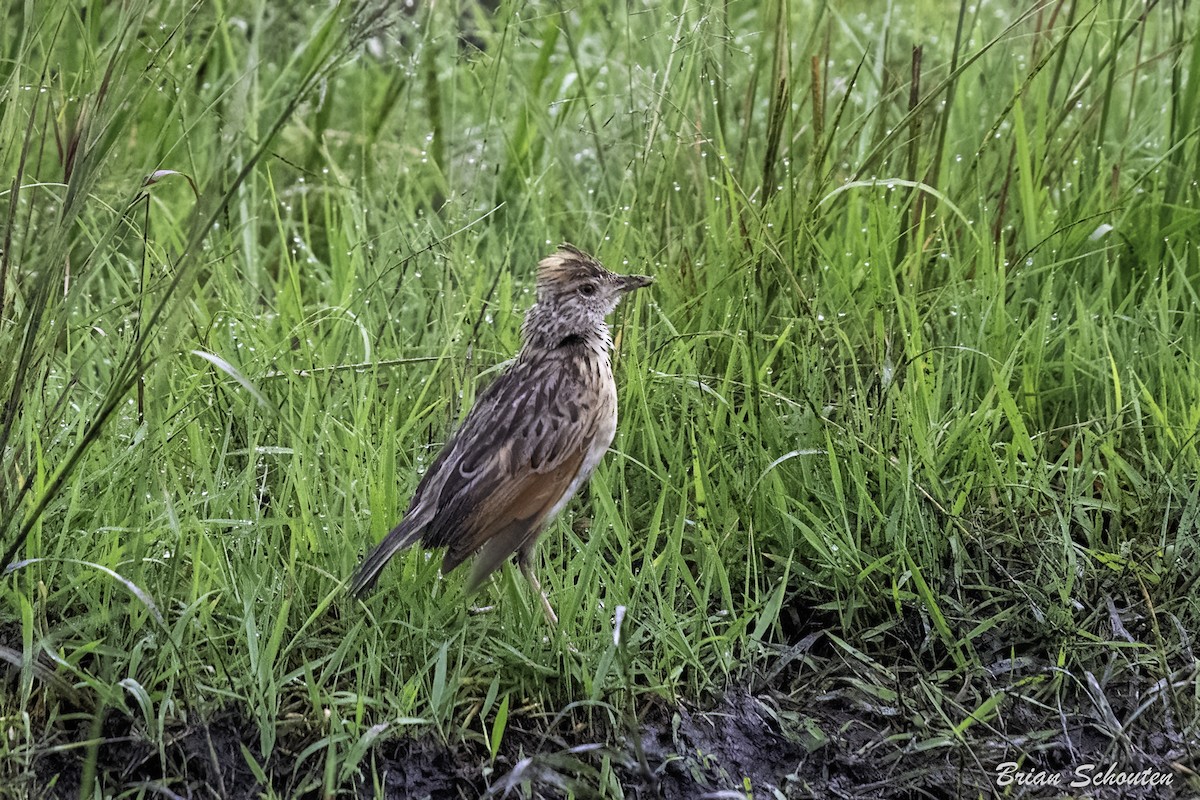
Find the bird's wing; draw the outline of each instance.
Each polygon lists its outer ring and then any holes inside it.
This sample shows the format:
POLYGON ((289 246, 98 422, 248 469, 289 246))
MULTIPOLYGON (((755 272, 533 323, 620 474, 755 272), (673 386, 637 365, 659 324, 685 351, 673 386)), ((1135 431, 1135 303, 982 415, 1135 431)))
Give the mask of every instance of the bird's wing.
POLYGON ((438 464, 439 474, 436 489, 436 511, 422 538, 426 546, 447 548, 443 571, 449 571, 497 535, 512 544, 510 549, 497 543, 489 548, 499 563, 542 529, 547 515, 572 484, 596 434, 595 413, 590 413, 582 365, 574 358, 566 357, 516 363, 482 393, 438 464))
POLYGON ((548 513, 568 490, 577 474, 583 458, 583 450, 578 450, 572 457, 548 473, 529 473, 506 482, 500 490, 487 497, 446 553, 443 570, 451 569, 476 550, 480 550, 466 588, 471 591, 513 554, 529 545, 549 520, 548 513))

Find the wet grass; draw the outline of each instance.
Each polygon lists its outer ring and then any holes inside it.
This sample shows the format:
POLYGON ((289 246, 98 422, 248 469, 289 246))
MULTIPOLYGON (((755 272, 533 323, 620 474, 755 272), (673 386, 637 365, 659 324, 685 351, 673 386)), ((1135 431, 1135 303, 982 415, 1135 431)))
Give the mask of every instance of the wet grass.
POLYGON ((1081 762, 1163 771, 1195 790, 1198 467, 1197 279, 1200 275, 1200 42, 1195 18, 1175 3, 1046 2, 1021 13, 994 3, 731 3, 633 7, 432 4, 408 12, 349 2, 313 8, 144 1, 121 4, 30 3, 5 9, 0 66, 0 543, 8 569, 0 582, 0 796, 220 796, 630 796, 989 796, 1000 762, 1068 774, 1081 762), (514 354, 537 259, 563 239, 595 252, 611 268, 658 277, 614 319, 622 418, 613 451, 539 549, 539 571, 563 622, 550 632, 519 577, 506 570, 474 598, 419 549, 396 561, 365 604, 343 590, 357 559, 399 518, 422 470, 497 365, 514 354))

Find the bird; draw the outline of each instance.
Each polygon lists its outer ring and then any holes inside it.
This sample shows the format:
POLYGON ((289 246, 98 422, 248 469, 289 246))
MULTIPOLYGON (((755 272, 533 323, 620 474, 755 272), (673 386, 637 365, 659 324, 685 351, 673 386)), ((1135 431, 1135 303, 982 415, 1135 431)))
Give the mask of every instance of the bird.
POLYGON ((367 555, 351 578, 350 593, 360 599, 371 590, 391 558, 419 541, 425 548, 446 548, 441 571, 447 575, 474 554, 466 591, 473 592, 512 556, 541 604, 546 619, 553 628, 559 620, 533 569, 534 546, 540 534, 586 482, 612 443, 617 425, 617 389, 610 356, 614 344, 606 320, 627 293, 653 284, 653 277, 611 273, 597 259, 566 242, 538 263, 535 301, 522 320, 520 352, 493 382, 480 392, 470 411, 419 481, 403 519, 367 555))

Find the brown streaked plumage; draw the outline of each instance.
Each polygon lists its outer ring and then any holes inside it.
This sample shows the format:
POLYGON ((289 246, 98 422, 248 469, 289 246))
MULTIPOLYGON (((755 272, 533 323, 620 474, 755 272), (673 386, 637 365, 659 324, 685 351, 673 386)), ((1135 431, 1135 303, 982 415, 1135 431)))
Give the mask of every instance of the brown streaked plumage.
POLYGON ((612 442, 616 425, 616 387, 610 362, 611 336, 605 320, 625 293, 651 284, 651 277, 612 274, 590 256, 566 243, 539 264, 536 303, 529 309, 522 326, 522 348, 505 372, 480 393, 458 432, 447 443, 419 483, 404 518, 366 557, 351 581, 351 592, 360 597, 370 590, 390 558, 419 540, 427 547, 446 547, 442 572, 448 572, 476 553, 467 589, 472 591, 513 554, 523 573, 539 595, 548 621, 558 621, 531 567, 536 538, 588 478, 612 442))

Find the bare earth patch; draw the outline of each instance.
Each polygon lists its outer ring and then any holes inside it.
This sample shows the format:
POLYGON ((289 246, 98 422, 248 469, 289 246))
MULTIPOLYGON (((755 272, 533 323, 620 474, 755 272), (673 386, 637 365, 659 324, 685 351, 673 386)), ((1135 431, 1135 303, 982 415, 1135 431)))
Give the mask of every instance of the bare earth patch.
MULTIPOLYGON (((494 765, 481 741, 441 743, 430 737, 387 739, 372 748, 352 783, 357 796, 413 799, 594 796, 600 782, 620 782, 626 797, 683 800, 744 797, 900 799, 999 796, 997 765, 1016 760, 1028 785, 1010 784, 1008 796, 1018 798, 1170 798, 1195 796, 1200 787, 1188 773, 1196 744, 1173 734, 1160 713, 1153 724, 1145 710, 1120 743, 1098 733, 1087 712, 1033 714, 1034 705, 1011 700, 1003 724, 968 728, 958 743, 911 724, 924 710, 911 696, 897 706, 882 705, 875 691, 854 687, 854 676, 827 670, 786 694, 777 687, 728 691, 707 708, 657 702, 643 709, 638 734, 647 774, 629 731, 590 729, 560 715, 552 729, 539 719, 512 719, 494 765), (1145 770, 1171 778, 1170 785, 1070 788, 1077 766, 1098 764, 1092 775, 1103 774, 1109 763, 1130 774, 1145 770)), ((167 797, 258 798, 266 788, 247 764, 246 752, 259 761, 258 732, 251 721, 225 711, 204 725, 183 726, 167 732, 161 751, 124 720, 113 716, 104 724, 95 770, 110 791, 143 787, 167 797)), ((278 797, 319 797, 324 760, 303 752, 318 737, 297 731, 291 739, 279 742, 267 766, 267 780, 278 797)), ((76 798, 85 766, 86 748, 56 748, 36 759, 34 772, 18 778, 28 796, 38 798, 76 798)), ((87 729, 73 731, 73 741, 85 741, 87 729)))

